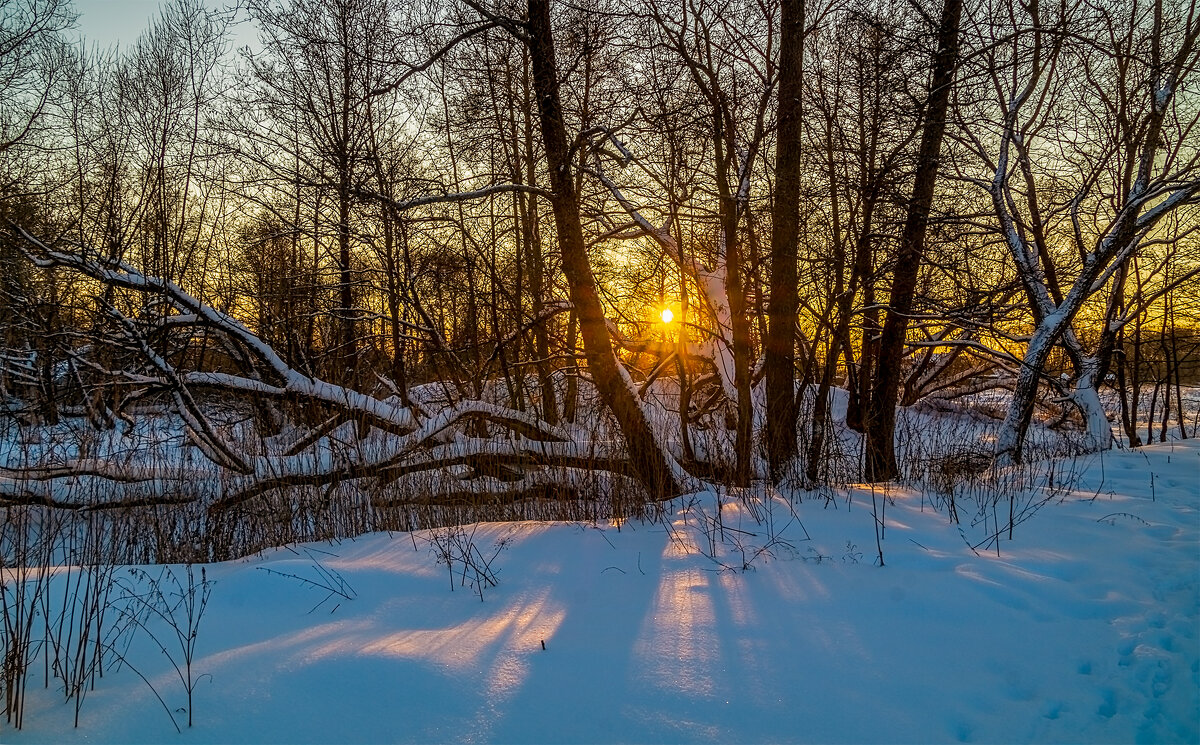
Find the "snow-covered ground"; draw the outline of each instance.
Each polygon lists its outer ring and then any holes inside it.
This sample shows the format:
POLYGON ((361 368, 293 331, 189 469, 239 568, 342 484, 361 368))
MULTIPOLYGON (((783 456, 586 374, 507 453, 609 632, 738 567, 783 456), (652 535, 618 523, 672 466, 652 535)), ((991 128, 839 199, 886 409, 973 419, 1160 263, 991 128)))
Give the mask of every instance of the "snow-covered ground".
MULTIPOLYGON (((1068 469, 1083 472, 1073 491, 1055 496, 991 550, 969 548, 988 530, 960 505, 961 525, 953 524, 921 494, 891 491, 884 518, 883 567, 877 566, 871 491, 841 492, 833 502, 810 496, 796 506, 796 521, 777 503, 774 522, 784 538, 743 572, 739 542, 751 551, 767 542, 768 531, 731 503, 721 511, 727 529, 714 561, 698 521, 714 512, 712 494, 675 513, 675 525, 491 524, 476 527, 474 543, 491 562, 500 582, 477 595, 438 564, 429 533, 366 536, 355 540, 278 549, 248 559, 206 566, 213 592, 196 636, 194 727, 179 736, 151 687, 130 669, 109 669, 84 701, 78 730, 59 690, 43 690, 41 664, 31 673, 24 731, 0 727, 3 743, 68 742, 732 742, 1200 742, 1200 443, 1190 440, 1092 456, 1068 469), (343 597, 304 583, 301 578, 342 589, 343 597)), ((127 657, 186 725, 184 689, 168 658, 142 633, 127 657)))

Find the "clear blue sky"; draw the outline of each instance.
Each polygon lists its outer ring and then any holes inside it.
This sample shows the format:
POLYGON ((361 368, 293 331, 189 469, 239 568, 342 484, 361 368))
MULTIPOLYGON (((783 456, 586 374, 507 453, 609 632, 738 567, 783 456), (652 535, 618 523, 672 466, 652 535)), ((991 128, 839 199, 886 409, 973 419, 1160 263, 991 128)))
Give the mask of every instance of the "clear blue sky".
POLYGON ((148 25, 151 19, 157 15, 161 0, 75 0, 73 7, 79 15, 76 31, 87 39, 104 47, 119 43, 123 47, 131 45, 148 25))
MULTIPOLYGON (((158 14, 164 0, 74 0, 72 6, 79 16, 75 32, 88 40, 89 44, 95 43, 104 48, 119 43, 123 49, 134 43, 142 32, 158 14)), ((248 23, 240 23, 233 30, 232 46, 237 47, 255 43, 255 34, 248 23)), ((232 4, 230 0, 204 0, 211 7, 218 8, 232 4)))

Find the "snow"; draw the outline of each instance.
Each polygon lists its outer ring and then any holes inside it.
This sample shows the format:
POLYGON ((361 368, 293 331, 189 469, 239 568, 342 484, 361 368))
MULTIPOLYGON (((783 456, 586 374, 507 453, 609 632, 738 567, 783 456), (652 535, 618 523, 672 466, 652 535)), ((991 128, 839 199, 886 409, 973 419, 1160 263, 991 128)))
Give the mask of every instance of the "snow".
MULTIPOLYGON (((994 528, 972 520, 974 507, 962 496, 956 525, 929 495, 894 487, 874 494, 883 514, 883 567, 875 566, 875 523, 869 489, 794 495, 795 518, 785 499, 768 500, 775 531, 753 520, 735 495, 722 495, 723 540, 700 529, 718 513, 712 493, 673 502, 672 523, 499 523, 465 528, 500 581, 478 594, 439 564, 432 546, 448 533, 372 534, 356 540, 280 548, 241 560, 205 566, 215 585, 197 636, 195 726, 178 735, 148 686, 129 669, 109 669, 83 703, 79 729, 72 729, 73 707, 54 686, 44 691, 40 661, 32 668, 24 730, 0 729, 4 743, 279 742, 1018 742, 1195 742, 1200 740, 1200 468, 1200 444, 1191 440, 1090 456, 1056 468, 1080 476, 1073 487, 1027 494, 1025 504, 1042 505, 994 547, 971 549, 994 528), (304 583, 300 578, 341 586, 346 598, 304 583), (779 539, 742 571, 743 562, 774 537, 779 539)), ((161 650, 136 637, 128 657, 175 711, 187 705, 183 687, 161 650)))

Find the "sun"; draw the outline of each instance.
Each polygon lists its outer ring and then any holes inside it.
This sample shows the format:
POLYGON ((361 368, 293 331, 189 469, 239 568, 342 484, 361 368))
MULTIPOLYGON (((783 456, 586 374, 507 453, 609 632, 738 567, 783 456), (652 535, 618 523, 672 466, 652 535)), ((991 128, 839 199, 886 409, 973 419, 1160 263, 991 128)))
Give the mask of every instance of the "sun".
POLYGON ((660 315, 661 321, 665 324, 670 324, 674 318, 674 314, 670 308, 663 308, 660 315))

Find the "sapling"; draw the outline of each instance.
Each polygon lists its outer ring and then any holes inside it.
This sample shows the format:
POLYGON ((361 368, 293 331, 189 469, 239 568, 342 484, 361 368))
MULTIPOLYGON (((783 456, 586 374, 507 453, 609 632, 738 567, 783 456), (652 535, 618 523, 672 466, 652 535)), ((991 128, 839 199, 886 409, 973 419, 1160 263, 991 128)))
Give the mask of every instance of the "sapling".
MULTIPOLYGON (((880 567, 885 566, 882 548, 882 537, 883 517, 881 517, 876 494, 876 487, 873 482, 871 485, 872 507, 872 512, 877 550, 877 560, 880 567)), ((886 495, 883 503, 886 505, 886 495)))
POLYGON ((170 567, 164 567, 156 577, 140 569, 131 567, 130 574, 137 582, 145 584, 145 590, 139 591, 139 587, 124 585, 125 597, 136 610, 125 610, 131 622, 144 632, 168 659, 185 690, 187 701, 188 727, 194 726, 194 691, 197 683, 205 675, 195 676, 193 669, 199 628, 211 594, 213 582, 207 579, 205 567, 201 567, 199 582, 197 582, 193 565, 185 565, 186 588, 170 567), (175 645, 170 645, 170 635, 164 640, 151 624, 150 619, 157 619, 173 634, 175 645))
POLYGON ((50 550, 52 532, 38 531, 34 525, 34 508, 12 507, 4 509, 4 522, 0 532, 5 544, 5 551, 0 552, 0 641, 3 647, 3 658, 0 662, 0 687, 4 694, 4 716, 15 729, 22 729, 28 671, 36 658, 39 646, 35 638, 34 622, 49 593, 49 572, 45 570, 51 563, 50 550))

